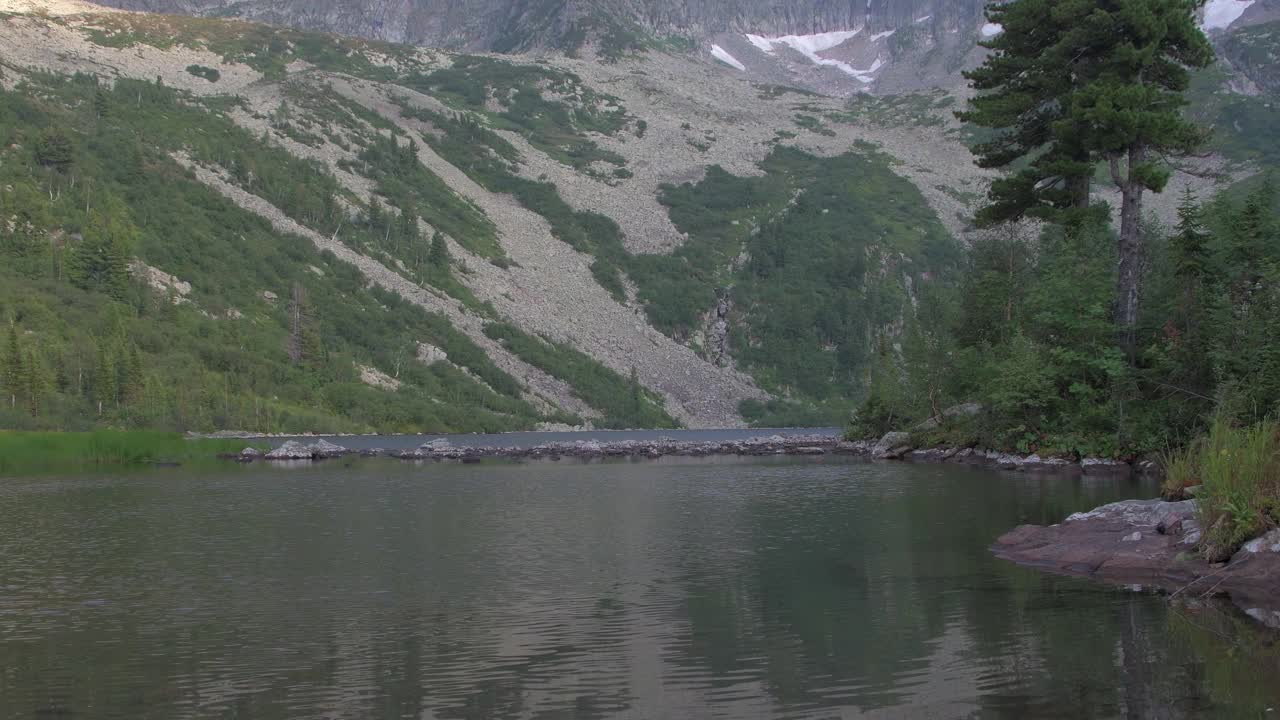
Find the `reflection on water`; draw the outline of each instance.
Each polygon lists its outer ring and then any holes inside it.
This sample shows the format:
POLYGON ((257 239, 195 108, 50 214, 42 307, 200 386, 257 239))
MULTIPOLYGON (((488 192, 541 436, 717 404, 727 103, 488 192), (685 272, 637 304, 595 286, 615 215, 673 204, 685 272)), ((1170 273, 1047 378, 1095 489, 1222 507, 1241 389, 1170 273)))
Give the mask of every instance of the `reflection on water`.
POLYGON ((0 497, 0 719, 57 716, 108 718, 355 718, 1032 717, 1259 717, 1280 701, 1275 644, 1215 608, 1171 614, 1163 599, 1021 570, 988 556, 992 538, 1018 522, 1047 522, 1112 499, 1154 492, 1128 481, 1036 477, 939 466, 878 465, 828 459, 720 462, 414 466, 373 460, 281 470, 256 466, 200 475, 168 474, 3 482, 0 497))

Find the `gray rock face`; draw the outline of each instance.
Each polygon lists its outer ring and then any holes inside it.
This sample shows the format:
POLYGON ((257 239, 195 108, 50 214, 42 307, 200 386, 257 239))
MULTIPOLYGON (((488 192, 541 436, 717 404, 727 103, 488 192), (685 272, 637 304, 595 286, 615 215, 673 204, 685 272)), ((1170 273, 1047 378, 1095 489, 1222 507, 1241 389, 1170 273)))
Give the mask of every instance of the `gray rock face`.
POLYGON ((773 36, 809 34, 866 27, 877 32, 918 25, 943 35, 951 27, 975 28, 982 22, 982 0, 804 0, 782 3, 753 0, 559 0, 528 2, 518 0, 103 0, 100 4, 134 10, 195 15, 229 15, 281 25, 334 32, 395 42, 473 50, 511 51, 560 46, 578 21, 603 17, 617 18, 659 35, 691 36, 702 39, 727 32, 764 34, 773 36))
POLYGON ((332 458, 342 456, 350 452, 347 448, 329 442, 322 439, 308 445, 294 440, 287 441, 279 447, 269 452, 263 457, 268 460, 303 460, 332 458))
POLYGON ((910 436, 908 432, 888 432, 880 439, 872 449, 872 457, 878 459, 892 459, 899 458, 910 449, 908 443, 910 436))
POLYGON ((300 442, 291 440, 272 450, 265 455, 266 460, 291 460, 312 459, 312 452, 310 448, 300 442))

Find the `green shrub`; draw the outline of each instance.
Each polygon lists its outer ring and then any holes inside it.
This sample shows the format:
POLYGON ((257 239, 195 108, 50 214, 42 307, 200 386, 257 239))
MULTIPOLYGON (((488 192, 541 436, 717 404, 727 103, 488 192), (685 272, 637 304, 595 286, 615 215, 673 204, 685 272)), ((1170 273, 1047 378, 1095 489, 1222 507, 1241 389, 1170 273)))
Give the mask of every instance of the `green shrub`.
POLYGON ((1202 551, 1210 562, 1226 561, 1243 543, 1280 524, 1280 423, 1269 420, 1245 427, 1236 427, 1219 418, 1211 426, 1207 435, 1180 455, 1170 469, 1169 486, 1185 487, 1198 484, 1202 486, 1197 495, 1203 532, 1202 551))
POLYGON ((217 69, 194 64, 187 66, 186 71, 191 75, 202 78, 210 82, 217 82, 220 78, 220 73, 217 69))

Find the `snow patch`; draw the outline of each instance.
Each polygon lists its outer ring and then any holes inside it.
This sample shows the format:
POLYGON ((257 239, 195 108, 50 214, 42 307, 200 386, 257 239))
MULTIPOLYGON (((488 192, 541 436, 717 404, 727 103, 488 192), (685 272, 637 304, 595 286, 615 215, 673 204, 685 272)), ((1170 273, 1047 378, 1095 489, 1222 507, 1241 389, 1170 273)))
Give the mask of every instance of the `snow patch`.
POLYGON ((797 51, 817 65, 834 67, 864 83, 869 83, 874 79, 870 76, 883 66, 883 61, 878 57, 870 68, 863 70, 858 69, 842 61, 821 57, 818 53, 837 47, 860 33, 861 29, 849 31, 837 31, 808 35, 792 35, 770 38, 757 35, 747 34, 746 39, 762 51, 770 55, 774 55, 778 45, 785 45, 797 51))
POLYGON ((807 35, 792 35, 770 38, 757 35, 747 34, 746 38, 754 45, 769 54, 774 54, 777 45, 781 44, 789 46, 817 62, 817 53, 836 47, 860 33, 861 29, 849 31, 836 31, 807 35))
POLYGON ((897 31, 893 30, 890 30, 874 34, 871 37, 871 41, 875 42, 893 35, 897 31))
POLYGON ((1225 29, 1237 20, 1248 8, 1254 4, 1255 0, 1210 0, 1205 4, 1202 26, 1205 30, 1216 29, 1225 29))
POLYGON ((713 44, 711 47, 711 53, 713 57, 720 61, 741 71, 747 70, 744 65, 721 47, 713 44))
POLYGON ((933 15, 927 15, 922 17, 915 20, 914 23, 922 23, 927 21, 931 19, 933 15))
POLYGON ((1003 32, 1003 28, 1000 24, 988 22, 981 27, 980 31, 981 37, 988 38, 993 37, 1003 32))

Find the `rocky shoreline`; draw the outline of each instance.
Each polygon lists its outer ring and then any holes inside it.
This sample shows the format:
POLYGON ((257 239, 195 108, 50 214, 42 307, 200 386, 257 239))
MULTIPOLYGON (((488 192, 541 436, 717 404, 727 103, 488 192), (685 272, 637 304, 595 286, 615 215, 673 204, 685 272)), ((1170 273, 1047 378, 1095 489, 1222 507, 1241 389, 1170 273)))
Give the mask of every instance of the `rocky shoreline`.
POLYGON ((473 462, 491 459, 575 459, 734 456, 810 456, 839 455, 920 463, 948 463, 1017 471, 1120 476, 1155 470, 1150 464, 1091 458, 1077 460, 1013 454, 974 448, 910 448, 905 434, 891 433, 877 441, 846 441, 831 435, 776 435, 730 440, 680 440, 664 437, 653 440, 584 440, 509 446, 475 446, 455 444, 449 440, 438 439, 410 449, 350 449, 322 439, 311 443, 292 440, 267 453, 251 448, 222 457, 243 462, 273 461, 322 460, 349 456, 384 457, 416 461, 450 461, 473 462))
POLYGON ((996 539, 991 551, 998 557, 1023 565, 1056 573, 1090 578, 1120 585, 1156 588, 1186 598, 1226 595, 1249 616, 1270 626, 1280 628, 1280 530, 1274 530, 1245 544, 1225 563, 1209 564, 1197 550, 1202 531, 1197 522, 1196 501, 1124 500, 1070 516, 1061 523, 1048 526, 1022 525, 996 539))

